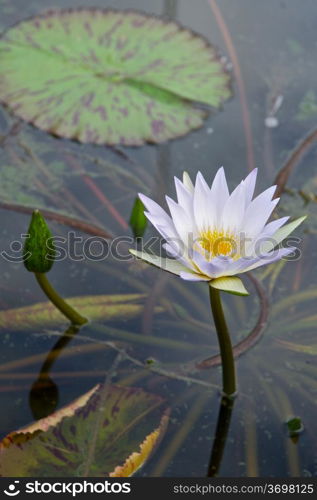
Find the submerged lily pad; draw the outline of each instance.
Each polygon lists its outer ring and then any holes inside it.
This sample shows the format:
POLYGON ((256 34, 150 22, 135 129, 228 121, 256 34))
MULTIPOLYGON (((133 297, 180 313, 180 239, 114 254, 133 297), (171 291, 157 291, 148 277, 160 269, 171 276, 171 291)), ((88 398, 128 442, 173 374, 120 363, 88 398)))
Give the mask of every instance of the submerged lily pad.
POLYGON ((202 125, 206 112, 193 104, 198 102, 217 108, 230 96, 229 78, 213 47, 201 37, 173 23, 132 11, 84 9, 52 11, 19 23, 4 34, 0 43, 0 100, 19 116, 40 128, 58 136, 99 144, 111 144, 140 145, 147 141, 157 143, 182 135, 202 125))
POLYGON ((79 477, 130 476, 137 471, 150 455, 165 431, 168 417, 163 408, 163 400, 159 397, 136 388, 113 386, 107 387, 97 386, 64 408, 41 420, 22 429, 11 433, 0 442, 0 477, 79 477))
MULTIPOLYGON (((127 319, 135 317, 143 311, 144 307, 143 303, 144 295, 140 294, 123 294, 121 295, 101 295, 83 296, 66 298, 67 302, 91 321, 110 321, 118 319, 127 319)), ((13 330, 33 331, 36 329, 50 329, 59 327, 65 325, 65 318, 50 301, 45 302, 40 302, 32 305, 0 311, 0 329, 13 330)), ((162 307, 155 307, 155 312, 162 312, 162 307)))

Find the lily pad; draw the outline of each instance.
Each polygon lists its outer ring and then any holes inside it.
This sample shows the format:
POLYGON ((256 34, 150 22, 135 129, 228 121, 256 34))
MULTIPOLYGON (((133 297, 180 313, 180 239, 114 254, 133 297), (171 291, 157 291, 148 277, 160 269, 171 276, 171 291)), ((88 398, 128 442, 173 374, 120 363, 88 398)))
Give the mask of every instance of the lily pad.
POLYGON ((121 11, 84 8, 80 9, 53 11, 21 22, 4 33, 0 42, 0 100, 19 116, 46 131, 58 136, 77 140, 84 143, 138 145, 148 142, 159 143, 182 135, 201 126, 207 112, 194 104, 201 103, 217 109, 231 94, 230 78, 213 47, 201 37, 175 23, 132 11, 121 11))
POLYGON ((0 444, 0 476, 9 477, 77 477, 131 476, 148 458, 162 436, 166 427, 168 417, 163 408, 163 399, 137 388, 113 386, 97 386, 72 403, 49 416, 11 434, 4 438, 0 444))

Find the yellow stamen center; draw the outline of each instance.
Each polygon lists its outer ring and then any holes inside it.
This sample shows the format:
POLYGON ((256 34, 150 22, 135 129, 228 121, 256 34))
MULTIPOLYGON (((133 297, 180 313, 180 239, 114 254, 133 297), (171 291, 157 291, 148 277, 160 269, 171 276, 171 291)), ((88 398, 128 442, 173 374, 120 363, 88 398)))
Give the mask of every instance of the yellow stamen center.
POLYGON ((198 241, 201 247, 209 253, 210 257, 225 256, 229 256, 233 258, 237 258, 237 239, 234 234, 224 231, 214 230, 208 229, 201 232, 198 241))

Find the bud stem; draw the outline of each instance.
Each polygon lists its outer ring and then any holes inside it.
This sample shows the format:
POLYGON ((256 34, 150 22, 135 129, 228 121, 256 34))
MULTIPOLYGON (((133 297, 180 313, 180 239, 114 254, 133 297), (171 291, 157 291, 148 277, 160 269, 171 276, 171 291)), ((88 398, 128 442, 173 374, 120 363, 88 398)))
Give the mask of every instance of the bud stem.
POLYGON ((88 322, 88 319, 80 315, 79 313, 63 300, 63 299, 55 290, 52 286, 44 273, 40 273, 34 272, 35 276, 42 290, 48 298, 56 307, 60 312, 70 320, 73 325, 82 325, 88 322))

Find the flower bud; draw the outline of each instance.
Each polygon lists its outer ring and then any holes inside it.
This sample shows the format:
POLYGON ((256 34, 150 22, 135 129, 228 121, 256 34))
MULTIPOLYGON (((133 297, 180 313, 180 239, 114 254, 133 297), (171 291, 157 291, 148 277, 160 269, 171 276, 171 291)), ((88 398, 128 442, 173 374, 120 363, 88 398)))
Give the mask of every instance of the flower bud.
POLYGON ((24 247, 24 253, 23 257, 25 266, 28 271, 38 273, 47 273, 51 268, 53 264, 55 256, 55 248, 52 239, 52 235, 45 220, 39 211, 35 210, 32 215, 27 237, 24 247))
POLYGON ((142 202, 139 198, 136 198, 136 199, 133 206, 129 223, 130 223, 130 228, 131 226, 135 238, 140 238, 143 236, 146 229, 147 223, 147 219, 144 214, 145 207, 144 206, 142 202))

